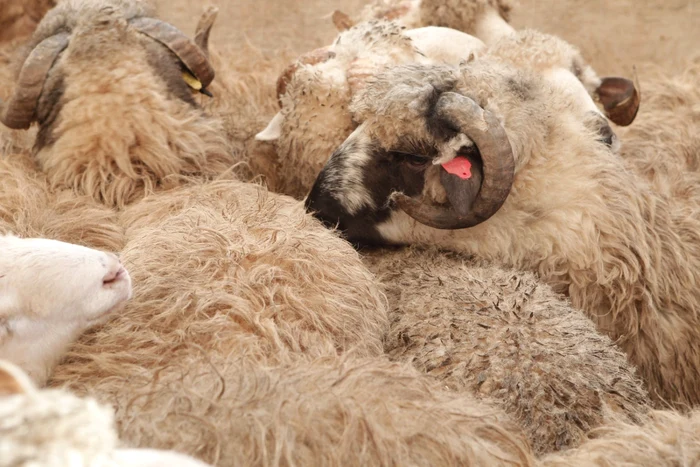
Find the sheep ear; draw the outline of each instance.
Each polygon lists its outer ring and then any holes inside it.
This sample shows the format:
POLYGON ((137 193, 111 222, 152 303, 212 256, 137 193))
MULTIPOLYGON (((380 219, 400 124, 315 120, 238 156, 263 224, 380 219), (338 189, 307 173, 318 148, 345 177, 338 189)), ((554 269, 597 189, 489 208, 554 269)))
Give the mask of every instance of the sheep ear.
POLYGON ((262 131, 255 135, 255 140, 260 141, 273 141, 277 139, 281 136, 283 119, 282 113, 278 112, 270 122, 266 128, 262 131))
POLYGON ((628 79, 617 77, 607 77, 602 79, 600 86, 596 89, 596 93, 600 101, 603 106, 607 117, 616 124, 620 126, 628 126, 633 122, 637 114, 639 107, 641 98, 641 94, 633 82, 628 79))
POLYGON ((354 26, 354 23, 349 16, 345 13, 339 10, 335 10, 332 16, 332 20, 337 30, 340 32, 346 31, 354 26))
POLYGON ((0 397, 31 392, 35 389, 33 384, 27 375, 18 367, 6 361, 0 361, 0 397))

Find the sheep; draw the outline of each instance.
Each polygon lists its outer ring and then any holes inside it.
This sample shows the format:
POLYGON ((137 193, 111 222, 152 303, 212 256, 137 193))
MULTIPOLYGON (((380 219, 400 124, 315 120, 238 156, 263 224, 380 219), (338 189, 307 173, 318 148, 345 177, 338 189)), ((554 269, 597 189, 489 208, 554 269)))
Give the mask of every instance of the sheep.
POLYGON ((299 198, 305 196, 330 153, 357 127, 357 116, 347 109, 351 100, 372 77, 388 66, 409 63, 459 64, 482 55, 538 72, 553 83, 574 94, 590 112, 589 119, 605 139, 617 150, 619 146, 616 135, 607 120, 626 127, 635 120, 642 94, 631 80, 616 76, 600 77, 583 58, 578 49, 559 38, 532 30, 516 31, 511 28, 494 32, 491 46, 487 47, 479 38, 449 28, 430 26, 405 31, 398 23, 373 20, 359 24, 341 33, 332 46, 315 50, 301 57, 280 74, 277 91, 281 109, 256 137, 260 141, 274 141, 279 155, 279 168, 274 176, 280 179, 274 190, 299 198), (603 112, 598 110, 597 103, 602 104, 603 112), (412 53, 409 49, 411 44, 416 50, 412 53))
POLYGON ((438 379, 442 384, 459 393, 473 394, 482 401, 501 408, 522 427, 535 454, 573 448, 580 444, 591 429, 619 419, 634 423, 642 423, 651 406, 648 396, 625 357, 606 336, 597 333, 591 321, 535 278, 533 274, 501 269, 431 249, 406 248, 394 251, 383 249, 365 252, 364 262, 386 286, 389 303, 390 330, 384 348, 392 360, 409 361, 418 369, 438 379))
POLYGON ((298 198, 304 196, 334 147, 352 131, 354 124, 352 116, 346 109, 352 95, 360 90, 366 81, 379 68, 395 63, 449 63, 456 64, 483 49, 483 43, 474 37, 446 28, 427 28, 405 31, 395 22, 372 21, 360 24, 340 34, 331 46, 310 52, 285 69, 278 80, 277 93, 281 108, 265 129, 255 136, 258 141, 274 142, 279 156, 276 176, 279 180, 274 190, 298 198), (439 42, 450 43, 451 47, 439 46, 439 42))
POLYGON ((176 467, 207 467, 204 463, 178 453, 148 449, 132 449, 118 447, 113 418, 113 414, 110 409, 89 398, 81 399, 64 390, 39 390, 32 382, 29 376, 18 367, 7 361, 0 360, 0 431, 4 434, 0 439, 0 467, 18 467, 34 465, 46 466, 87 465, 96 467, 105 466, 125 466, 154 467, 167 464, 176 467))
POLYGON ((121 304, 131 297, 131 280, 129 274, 115 255, 91 249, 78 245, 42 238, 21 238, 10 235, 1 235, 0 241, 0 357, 20 365, 30 376, 36 384, 43 385, 69 345, 87 329, 102 322, 121 304))
POLYGON ((20 62, 22 66, 14 93, 5 104, 0 104, 0 121, 12 129, 26 129, 36 120, 38 127, 33 153, 54 189, 68 188, 89 196, 109 206, 123 207, 154 190, 178 185, 180 175, 210 177, 228 169, 235 163, 234 148, 224 137, 221 122, 203 112, 196 96, 205 93, 215 74, 207 57, 209 33, 216 16, 216 9, 206 9, 197 27, 194 42, 172 26, 155 18, 153 10, 148 4, 137 0, 66 0, 47 13, 37 28, 20 62))
MULTIPOLYGON (((354 100, 351 110, 362 123, 333 154, 307 197, 306 207, 330 226, 338 225, 352 243, 430 244, 470 254, 506 267, 534 271, 557 292, 568 294, 574 307, 584 310, 600 331, 609 335, 628 355, 657 404, 670 403, 680 407, 699 403, 700 341, 697 337, 699 298, 694 286, 700 266, 698 203, 660 193, 629 161, 634 155, 618 156, 590 127, 573 96, 531 72, 486 59, 455 67, 398 66, 380 75, 354 100)), ((672 115, 660 124, 672 134, 677 123, 672 115)), ((692 158, 698 148, 685 153, 692 158)))
POLYGON ((535 464, 534 457, 523 435, 507 416, 497 409, 478 402, 466 394, 454 394, 407 365, 392 363, 381 357, 357 359, 332 356, 269 367, 241 355, 190 351, 187 355, 164 356, 160 370, 117 374, 109 371, 109 379, 94 383, 101 389, 112 386, 110 401, 115 406, 121 439, 133 446, 178 451, 214 465, 514 465, 530 466, 535 464), (127 386, 123 391, 116 391, 118 384, 127 386))

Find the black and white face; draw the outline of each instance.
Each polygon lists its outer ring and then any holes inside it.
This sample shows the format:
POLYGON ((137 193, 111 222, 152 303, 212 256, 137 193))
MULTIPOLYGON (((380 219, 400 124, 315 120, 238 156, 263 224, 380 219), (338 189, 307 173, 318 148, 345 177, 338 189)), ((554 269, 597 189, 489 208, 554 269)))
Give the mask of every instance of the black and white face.
POLYGON ((384 243, 375 227, 389 218, 394 208, 387 203, 393 191, 401 191, 409 196, 417 196, 423 191, 425 174, 437 153, 433 148, 419 148, 413 147, 399 148, 395 151, 387 151, 371 140, 361 124, 334 153, 318 177, 306 200, 305 207, 330 228, 337 226, 351 242, 363 245, 379 244, 384 243))
POLYGON ((493 114, 485 111, 472 100, 454 92, 435 93, 428 101, 421 125, 425 126, 424 139, 405 137, 390 148, 384 147, 371 138, 366 122, 359 126, 334 153, 318 177, 306 201, 306 208, 329 227, 338 227, 350 242, 360 245, 386 244, 377 227, 390 218, 393 211, 400 209, 425 225, 440 229, 455 229, 473 226, 487 219, 499 209, 509 192, 514 170, 512 151, 504 131, 493 114), (485 165, 481 150, 488 154, 485 165))

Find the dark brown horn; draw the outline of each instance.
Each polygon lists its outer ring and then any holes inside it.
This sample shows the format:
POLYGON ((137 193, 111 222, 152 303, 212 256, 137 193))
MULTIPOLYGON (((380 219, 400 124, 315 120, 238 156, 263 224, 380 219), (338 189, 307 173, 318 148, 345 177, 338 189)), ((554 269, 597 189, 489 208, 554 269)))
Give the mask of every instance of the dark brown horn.
POLYGON ((25 61, 20 72, 17 86, 13 95, 7 103, 0 102, 0 121, 9 128, 16 129, 27 129, 35 119, 37 104, 40 96, 48 73, 59 55, 67 46, 69 42, 69 33, 60 33, 43 40, 34 48, 25 61))
POLYGON ((281 107, 281 96, 285 94, 287 86, 294 74, 301 65, 313 65, 327 61, 335 57, 335 52, 328 50, 328 47, 323 47, 304 54, 293 63, 283 70, 277 81, 276 86, 277 97, 279 106, 281 107))
POLYGON ((172 25, 157 19, 144 17, 141 17, 130 20, 130 24, 138 31, 161 43, 170 49, 192 73, 201 83, 204 89, 213 81, 215 74, 213 67, 211 65, 205 52, 179 30, 172 25))
POLYGON ((446 92, 441 95, 435 107, 435 113, 441 120, 472 140, 480 151, 483 165, 483 181, 468 215, 460 216, 454 207, 429 205, 400 193, 393 193, 392 198, 400 208, 417 221, 428 226, 439 229, 461 229, 471 227, 486 221, 498 211, 510 193, 514 177, 514 160, 511 146, 505 131, 494 114, 482 108, 468 97, 452 92, 446 92))
POLYGON ((210 6, 203 13, 197 25, 195 32, 194 42, 204 53, 209 58, 208 44, 211 30, 218 14, 218 8, 214 6, 210 6))
POLYGON ((611 121, 620 126, 628 126, 634 121, 639 109, 641 98, 641 93, 631 80, 619 77, 607 77, 602 79, 600 86, 596 89, 596 93, 600 101, 603 105, 606 115, 611 121))

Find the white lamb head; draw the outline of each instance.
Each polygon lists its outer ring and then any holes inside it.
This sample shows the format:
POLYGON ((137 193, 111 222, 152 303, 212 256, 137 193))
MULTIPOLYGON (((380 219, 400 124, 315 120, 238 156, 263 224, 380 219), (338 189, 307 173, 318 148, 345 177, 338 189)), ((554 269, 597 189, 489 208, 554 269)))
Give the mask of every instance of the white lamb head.
POLYGON ((40 385, 45 382, 68 345, 87 329, 102 322, 116 307, 129 299, 132 293, 131 279, 127 271, 115 255, 73 244, 41 238, 22 238, 8 235, 0 237, 0 341, 0 356, 17 364, 30 374, 33 380, 40 385))

